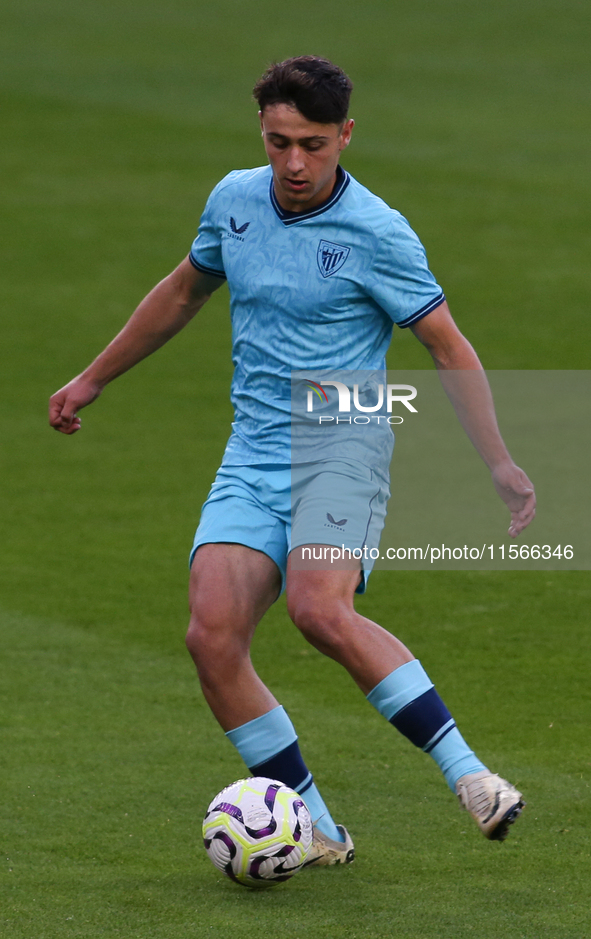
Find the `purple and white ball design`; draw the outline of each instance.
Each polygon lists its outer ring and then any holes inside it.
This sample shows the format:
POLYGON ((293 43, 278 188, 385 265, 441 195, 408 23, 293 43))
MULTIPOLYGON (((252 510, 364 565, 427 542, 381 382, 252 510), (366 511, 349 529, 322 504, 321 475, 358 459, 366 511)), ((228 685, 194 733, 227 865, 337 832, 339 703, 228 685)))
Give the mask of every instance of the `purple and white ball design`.
POLYGON ((203 836, 205 848, 214 866, 238 883, 253 887, 271 886, 289 879, 303 867, 312 845, 313 827, 311 816, 301 796, 280 782, 262 777, 250 777, 236 782, 222 790, 210 803, 203 822, 203 836))

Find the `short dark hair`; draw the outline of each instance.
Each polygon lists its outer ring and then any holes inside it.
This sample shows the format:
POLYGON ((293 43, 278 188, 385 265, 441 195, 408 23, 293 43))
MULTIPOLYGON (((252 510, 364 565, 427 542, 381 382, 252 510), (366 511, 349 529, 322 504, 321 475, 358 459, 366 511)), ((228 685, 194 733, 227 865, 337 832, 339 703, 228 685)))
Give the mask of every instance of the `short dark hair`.
POLYGON ((346 120, 353 85, 346 73, 327 59, 314 56, 299 56, 270 66, 255 85, 253 95, 263 113, 266 107, 281 103, 293 106, 309 121, 326 124, 340 124, 346 120))

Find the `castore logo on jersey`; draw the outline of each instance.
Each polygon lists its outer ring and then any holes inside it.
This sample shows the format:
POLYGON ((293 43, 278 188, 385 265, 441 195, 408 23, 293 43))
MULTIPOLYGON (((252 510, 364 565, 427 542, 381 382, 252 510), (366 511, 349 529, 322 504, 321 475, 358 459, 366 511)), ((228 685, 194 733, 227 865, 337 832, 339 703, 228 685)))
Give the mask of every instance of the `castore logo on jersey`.
POLYGON ((236 221, 234 217, 230 217, 230 224, 231 230, 230 237, 233 237, 240 241, 244 241, 244 237, 240 237, 246 232, 250 224, 249 220, 240 226, 238 226, 236 221))

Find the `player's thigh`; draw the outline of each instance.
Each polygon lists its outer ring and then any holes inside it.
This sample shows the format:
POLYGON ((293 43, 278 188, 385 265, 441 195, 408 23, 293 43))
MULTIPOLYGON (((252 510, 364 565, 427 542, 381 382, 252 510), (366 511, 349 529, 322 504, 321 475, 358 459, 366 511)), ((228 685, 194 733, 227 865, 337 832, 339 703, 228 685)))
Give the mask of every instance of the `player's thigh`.
POLYGON ((389 493, 388 476, 360 463, 334 460, 302 465, 294 475, 294 507, 292 518, 289 571, 291 580, 290 597, 297 599, 300 588, 308 596, 311 591, 327 591, 327 596, 340 597, 348 593, 351 582, 355 584, 354 591, 363 593, 375 558, 385 517, 389 493))
POLYGON ((276 564, 267 554, 241 544, 227 543, 208 543, 200 546, 195 553, 191 568, 189 590, 189 600, 192 624, 201 630, 214 631, 221 638, 232 634, 249 642, 260 619, 277 598, 281 588, 281 574, 276 564))

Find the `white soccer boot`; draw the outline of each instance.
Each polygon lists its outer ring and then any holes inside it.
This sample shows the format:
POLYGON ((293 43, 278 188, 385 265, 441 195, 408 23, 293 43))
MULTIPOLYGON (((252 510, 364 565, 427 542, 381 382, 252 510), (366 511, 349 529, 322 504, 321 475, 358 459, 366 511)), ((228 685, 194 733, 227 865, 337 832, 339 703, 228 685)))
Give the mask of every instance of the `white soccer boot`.
POLYGON ((525 805, 520 792, 504 779, 487 771, 482 771, 477 773, 464 775, 456 784, 456 790, 461 806, 470 813, 487 839, 501 841, 505 839, 510 825, 517 819, 525 805))
POLYGON ((332 840, 314 825, 313 832, 313 842, 312 847, 304 866, 328 866, 351 863, 355 856, 355 849, 351 838, 345 827, 337 824, 337 828, 344 837, 344 842, 332 840))

